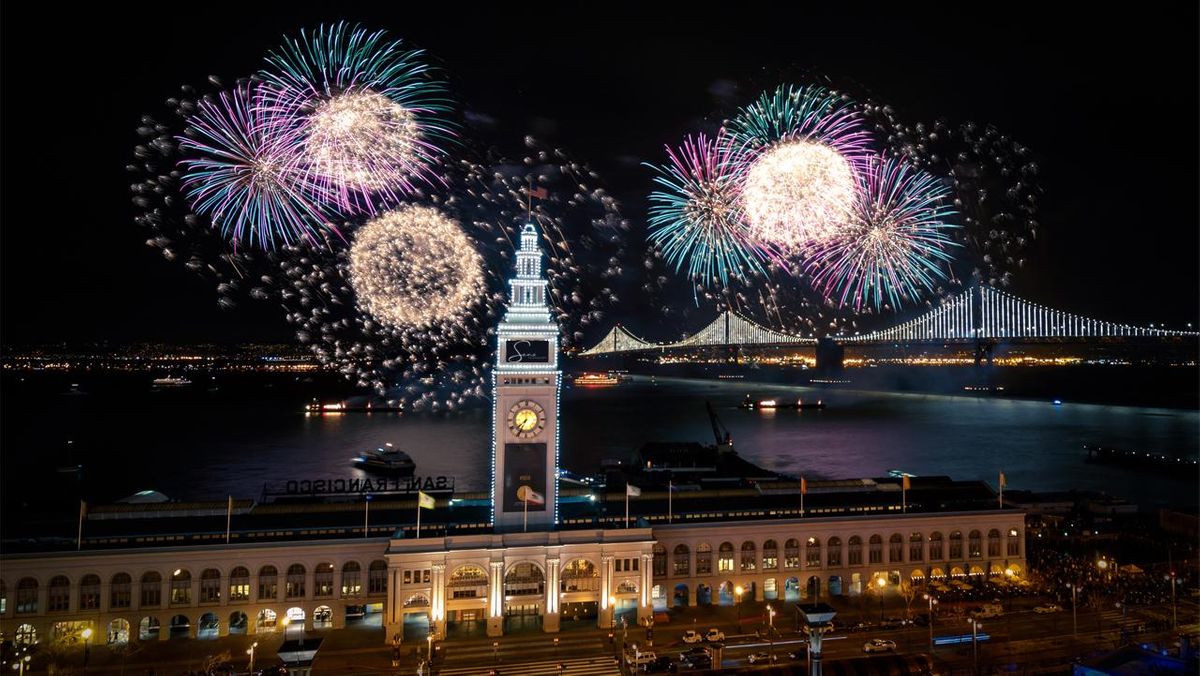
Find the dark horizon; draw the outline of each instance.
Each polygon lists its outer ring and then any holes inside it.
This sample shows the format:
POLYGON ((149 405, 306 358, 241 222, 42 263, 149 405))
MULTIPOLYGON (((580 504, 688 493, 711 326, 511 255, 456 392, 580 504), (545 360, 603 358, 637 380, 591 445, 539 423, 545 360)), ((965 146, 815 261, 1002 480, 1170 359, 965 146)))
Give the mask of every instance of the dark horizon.
POLYGON ((149 10, 87 8, 61 17, 40 6, 29 21, 4 21, 4 153, 0 175, 8 191, 0 211, 6 224, 0 239, 0 304, 4 309, 2 344, 67 342, 293 342, 282 313, 250 302, 221 311, 213 285, 144 245, 148 233, 134 224, 124 165, 131 159, 139 116, 162 111, 162 100, 214 73, 229 80, 252 73, 282 36, 323 21, 357 20, 426 49, 443 67, 462 107, 497 119, 491 135, 507 154, 519 153, 522 135, 533 129, 595 167, 632 222, 644 222, 650 175, 638 162, 661 160, 661 147, 777 83, 816 73, 890 103, 907 119, 988 122, 1031 147, 1042 169, 1042 232, 1012 290, 1061 310, 1137 325, 1195 323, 1200 299, 1200 228, 1196 227, 1197 7, 1176 10, 1178 15, 1046 14, 1042 8, 1006 6, 1003 15, 955 8, 929 17, 869 15, 841 17, 819 12, 790 16, 746 10, 729 17, 660 16, 627 7, 599 15, 580 5, 471 10, 469 18, 425 7, 405 12, 317 3, 296 8, 180 6, 149 10))

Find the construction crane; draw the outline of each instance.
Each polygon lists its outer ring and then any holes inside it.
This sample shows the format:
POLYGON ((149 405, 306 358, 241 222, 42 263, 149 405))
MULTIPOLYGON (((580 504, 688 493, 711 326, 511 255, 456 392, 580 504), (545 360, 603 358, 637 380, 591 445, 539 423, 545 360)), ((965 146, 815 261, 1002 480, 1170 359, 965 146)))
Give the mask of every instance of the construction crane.
POLYGON ((721 422, 710 402, 706 400, 706 407, 712 428, 718 451, 724 452, 733 450, 732 435, 728 430, 721 422))

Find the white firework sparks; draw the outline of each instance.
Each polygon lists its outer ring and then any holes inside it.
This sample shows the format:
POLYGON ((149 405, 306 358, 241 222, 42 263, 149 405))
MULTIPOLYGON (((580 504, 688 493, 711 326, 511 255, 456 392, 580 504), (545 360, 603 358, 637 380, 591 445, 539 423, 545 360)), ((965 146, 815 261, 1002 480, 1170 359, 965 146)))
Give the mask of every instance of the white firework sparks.
POLYGON ((309 129, 305 144, 314 173, 334 185, 361 192, 383 191, 408 182, 409 177, 420 172, 426 161, 422 146, 420 127, 413 113, 393 100, 369 90, 344 93, 319 103, 308 122, 309 129))
POLYGON ((773 244, 785 250, 796 251, 815 242, 825 241, 835 236, 848 221, 855 197, 855 174, 851 164, 842 154, 824 144, 800 140, 779 143, 759 155, 749 166, 742 191, 745 212, 752 236, 757 240, 773 244))
POLYGON ((482 258, 457 222, 436 209, 422 206, 405 206, 382 214, 369 222, 357 233, 349 254, 349 277, 356 294, 359 308, 379 321, 398 329, 419 329, 462 319, 486 294, 486 284, 482 258))

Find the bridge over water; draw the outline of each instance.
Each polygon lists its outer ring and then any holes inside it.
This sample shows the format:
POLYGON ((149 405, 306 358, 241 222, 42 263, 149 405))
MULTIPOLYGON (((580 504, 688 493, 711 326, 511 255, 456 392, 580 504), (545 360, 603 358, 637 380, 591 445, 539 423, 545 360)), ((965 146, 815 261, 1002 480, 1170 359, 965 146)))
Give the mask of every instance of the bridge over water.
MULTIPOLYGON (((1087 317, 1046 307, 993 287, 975 285, 921 316, 891 327, 865 334, 832 335, 828 337, 840 344, 885 345, 920 343, 979 342, 1083 342, 1113 338, 1196 338, 1200 333, 1134 326, 1087 317)), ((651 342, 638 337, 620 325, 615 325, 602 340, 579 355, 586 356, 706 347, 818 345, 816 336, 802 336, 765 327, 733 311, 724 311, 700 331, 675 342, 651 342)))

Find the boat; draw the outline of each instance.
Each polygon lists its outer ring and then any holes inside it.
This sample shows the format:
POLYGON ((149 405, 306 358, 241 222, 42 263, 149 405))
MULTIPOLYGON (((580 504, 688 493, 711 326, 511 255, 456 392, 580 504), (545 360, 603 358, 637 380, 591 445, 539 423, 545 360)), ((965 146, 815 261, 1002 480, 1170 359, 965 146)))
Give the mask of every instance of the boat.
POLYGON ((622 379, 618 376, 612 374, 584 373, 574 378, 574 383, 579 386, 592 387, 611 386, 619 384, 622 379))
POLYGON ((806 402, 799 398, 795 402, 781 400, 774 398, 755 400, 748 395, 739 405, 740 408, 751 410, 768 410, 781 409, 814 410, 825 409, 825 404, 820 399, 815 402, 806 402))
POLYGON ((192 385, 192 381, 184 377, 177 377, 167 376, 169 377, 158 378, 152 381, 152 385, 155 387, 180 387, 192 385))
POLYGON ((415 470, 415 463, 407 453, 394 447, 391 443, 385 443, 384 445, 373 450, 364 451, 352 460, 352 466, 368 471, 406 476, 411 476, 415 470))

